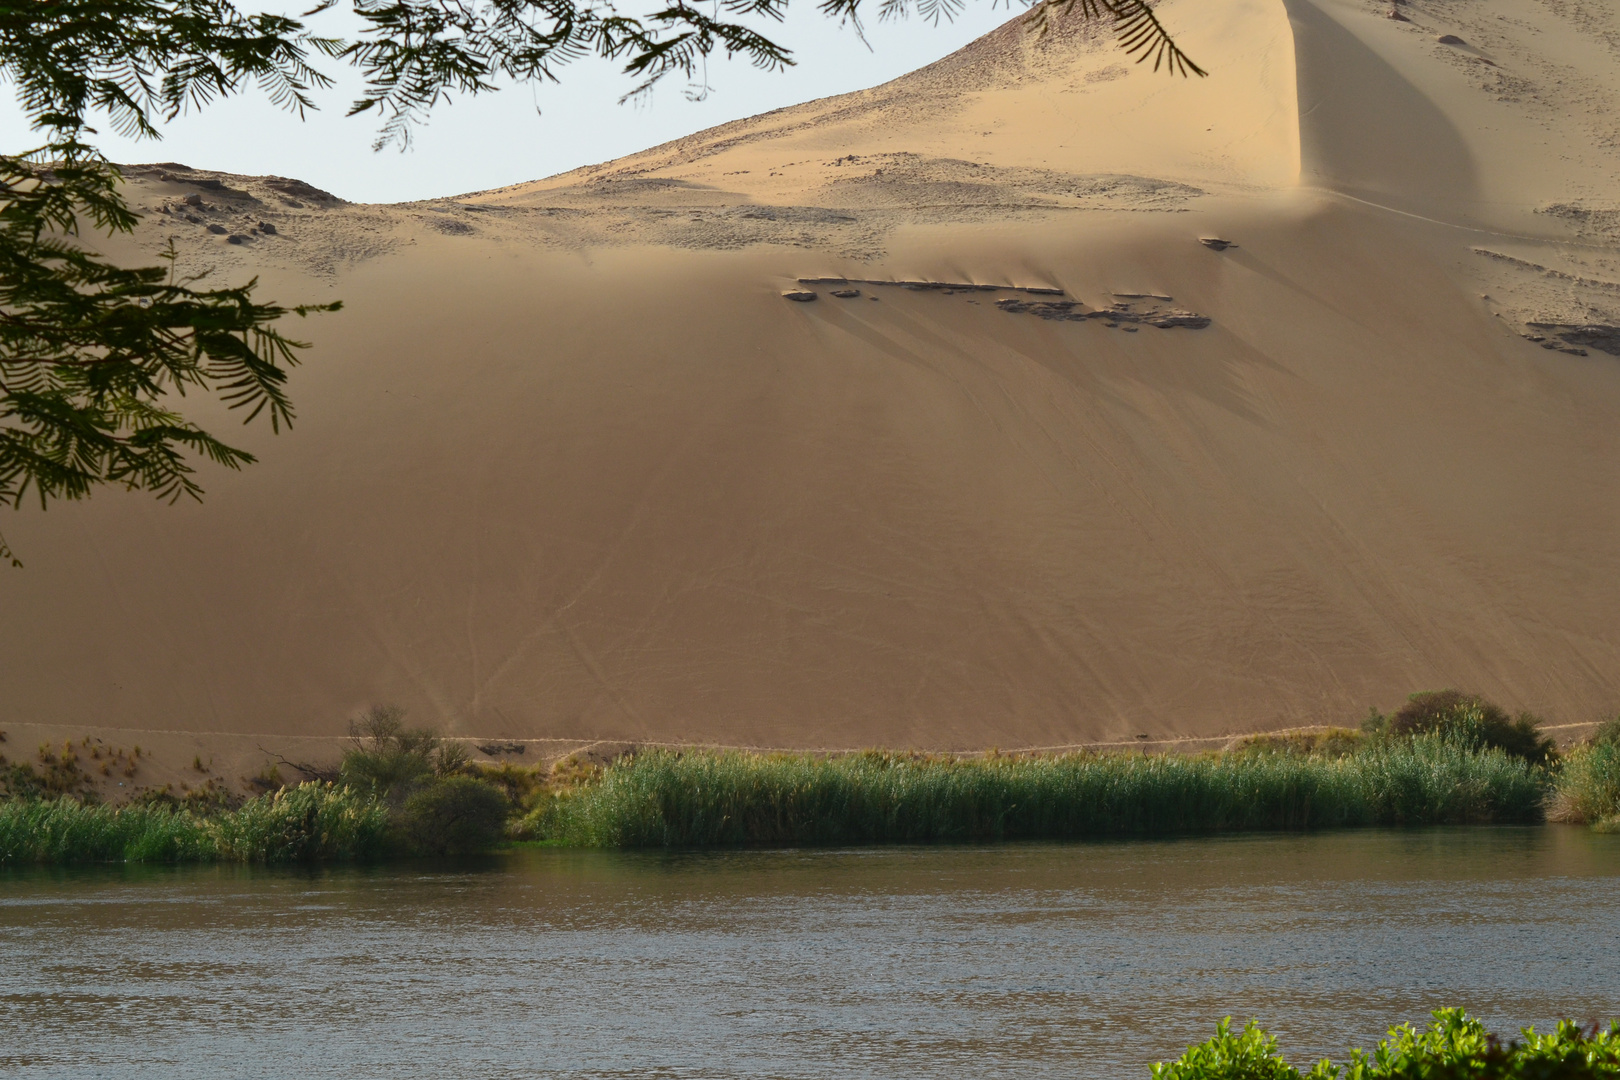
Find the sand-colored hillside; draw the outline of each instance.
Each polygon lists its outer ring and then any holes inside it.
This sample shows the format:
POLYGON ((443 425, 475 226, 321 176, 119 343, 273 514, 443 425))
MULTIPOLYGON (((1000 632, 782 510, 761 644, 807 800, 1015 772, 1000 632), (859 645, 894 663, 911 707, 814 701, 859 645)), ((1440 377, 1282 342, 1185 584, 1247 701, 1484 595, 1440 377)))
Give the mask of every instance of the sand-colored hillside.
POLYGON ((784 747, 1016 747, 1199 737, 1356 718, 1413 690, 1455 684, 1576 724, 1620 706, 1620 20, 1609 5, 1571 1, 1166 0, 1160 12, 1211 78, 1177 81, 1128 65, 1107 38, 1070 26, 1036 39, 1016 21, 952 57, 887 86, 736 122, 617 162, 506 189, 401 207, 348 205, 292 182, 155 166, 130 171, 147 250, 172 235, 186 259, 232 277, 258 272, 282 300, 343 298, 346 310, 308 326, 316 347, 294 382, 301 418, 292 435, 243 434, 263 462, 240 475, 210 475, 207 503, 169 508, 118 493, 4 521, 28 568, 0 575, 0 724, 18 747, 89 731, 123 745, 150 731, 234 777, 277 755, 304 761, 368 703, 393 702, 458 734, 557 742, 685 741, 784 747))

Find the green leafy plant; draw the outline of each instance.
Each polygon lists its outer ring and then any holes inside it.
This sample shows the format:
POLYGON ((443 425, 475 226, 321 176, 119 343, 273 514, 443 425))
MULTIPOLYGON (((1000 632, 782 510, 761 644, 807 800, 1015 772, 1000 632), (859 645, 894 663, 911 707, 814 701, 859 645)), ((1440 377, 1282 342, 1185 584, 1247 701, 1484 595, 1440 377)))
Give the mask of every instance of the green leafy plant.
POLYGON ((1435 735, 1456 741, 1465 746, 1496 749, 1538 765, 1549 764, 1557 759, 1556 742, 1539 731, 1539 719, 1529 712, 1521 712, 1516 719, 1497 705, 1477 696, 1448 689, 1414 694, 1388 719, 1387 734, 1395 736, 1435 735))
POLYGON ((377 705, 349 723, 351 749, 344 754, 339 772, 339 782, 400 804, 417 787, 435 777, 459 773, 467 764, 467 751, 460 743, 446 741, 432 728, 407 728, 404 724, 405 711, 397 706, 377 705))
MULTIPOLYGON (((1527 1027, 1518 1039, 1503 1043, 1461 1008, 1436 1009, 1427 1028, 1398 1025, 1370 1053, 1352 1049, 1349 1062, 1343 1065, 1321 1060, 1302 1076, 1308 1080, 1472 1080, 1615 1080, 1620 1077, 1620 1023, 1588 1029, 1566 1019, 1546 1034, 1527 1027)), ((1302 1074, 1281 1058, 1276 1041, 1251 1020, 1240 1033, 1231 1033, 1229 1017, 1219 1023, 1214 1038, 1189 1048, 1177 1061, 1151 1066, 1153 1080, 1301 1080, 1302 1074)))
POLYGON ((287 862, 372 860, 389 852, 391 822, 387 807, 377 798, 348 787, 319 782, 308 782, 247 801, 239 810, 207 820, 206 825, 222 858, 246 862, 287 862))
MULTIPOLYGON (((1262 1030, 1254 1020, 1250 1020, 1240 1032, 1232 1033, 1230 1016, 1218 1022, 1215 1036, 1205 1042, 1189 1047, 1182 1057, 1173 1062, 1153 1064, 1150 1068, 1152 1080, 1300 1080, 1301 1073, 1282 1058, 1275 1038, 1262 1030)), ((1308 1074, 1312 1079, 1331 1080, 1337 1070, 1324 1060, 1308 1074)))
POLYGON ((415 792, 405 802, 399 820, 400 830, 409 849, 422 854, 441 856, 467 855, 487 850, 500 842, 504 835, 509 804, 502 792, 490 784, 470 776, 450 776, 439 779, 415 792))

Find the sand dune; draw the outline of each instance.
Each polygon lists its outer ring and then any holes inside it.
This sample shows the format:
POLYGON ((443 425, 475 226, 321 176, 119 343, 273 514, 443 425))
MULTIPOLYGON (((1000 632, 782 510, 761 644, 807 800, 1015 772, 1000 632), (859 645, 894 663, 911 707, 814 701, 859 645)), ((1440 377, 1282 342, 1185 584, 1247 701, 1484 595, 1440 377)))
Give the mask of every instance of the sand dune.
POLYGON ((1606 4, 1543 0, 1378 4, 1325 0, 1166 0, 1161 14, 1212 77, 1175 81, 1129 65, 1106 37, 1072 25, 1037 38, 1016 20, 954 56, 888 85, 731 124, 618 161, 511 188, 404 206, 352 206, 289 182, 155 166, 130 171, 147 249, 172 235, 188 260, 263 277, 284 300, 342 297, 347 309, 308 328, 317 345, 295 383, 302 418, 292 435, 244 434, 263 464, 210 479, 207 503, 171 508, 116 494, 6 521, 27 570, 0 575, 3 724, 22 739, 83 728, 225 733, 179 737, 245 768, 278 738, 331 736, 360 707, 390 701, 460 734, 561 740, 696 741, 782 747, 1008 747, 1202 736, 1355 719, 1416 689, 1458 684, 1572 724, 1620 708, 1620 63, 1620 21, 1606 4))

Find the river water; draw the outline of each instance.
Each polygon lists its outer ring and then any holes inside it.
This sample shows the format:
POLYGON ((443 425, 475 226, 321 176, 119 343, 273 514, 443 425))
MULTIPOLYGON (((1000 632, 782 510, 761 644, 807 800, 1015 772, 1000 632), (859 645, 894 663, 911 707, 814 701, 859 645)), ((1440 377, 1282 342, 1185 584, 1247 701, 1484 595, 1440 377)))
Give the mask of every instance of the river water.
POLYGON ((1462 1003, 1503 1032, 1560 1017, 1620 1018, 1620 838, 1564 827, 1358 832, 1112 843, 669 854, 528 850, 465 865, 281 870, 236 867, 114 868, 0 873, 0 1074, 7 1077, 226 1078, 785 1077, 1132 1078, 1209 1033, 1220 1016, 1258 1017, 1297 1065, 1373 1041, 1389 1024, 1462 1003))

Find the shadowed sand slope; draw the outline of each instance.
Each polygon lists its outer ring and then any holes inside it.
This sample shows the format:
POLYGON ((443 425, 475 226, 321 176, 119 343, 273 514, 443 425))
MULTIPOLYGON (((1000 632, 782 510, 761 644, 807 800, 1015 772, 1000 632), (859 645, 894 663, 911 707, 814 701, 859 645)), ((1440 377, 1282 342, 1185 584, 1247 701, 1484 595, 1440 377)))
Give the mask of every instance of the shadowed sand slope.
POLYGON ((1176 0, 1161 11, 1212 78, 1195 83, 1153 77, 1080 29, 1033 39, 1018 22, 895 84, 745 120, 590 170, 458 199, 390 207, 351 206, 283 181, 153 166, 130 173, 149 246, 172 234, 187 258, 262 275, 284 299, 342 297, 347 309, 308 328, 317 346, 295 381, 301 420, 291 436, 243 435, 264 461, 241 475, 211 476, 206 504, 168 508, 118 494, 5 521, 28 569, 0 576, 5 722, 319 736, 377 700, 464 734, 814 747, 1050 745, 1347 721, 1416 689, 1458 684, 1574 722, 1620 705, 1620 342, 1616 253, 1615 28, 1606 9, 1505 0, 1377 6, 1306 0, 1176 0), (873 284, 901 279, 987 286, 974 290, 873 284))

